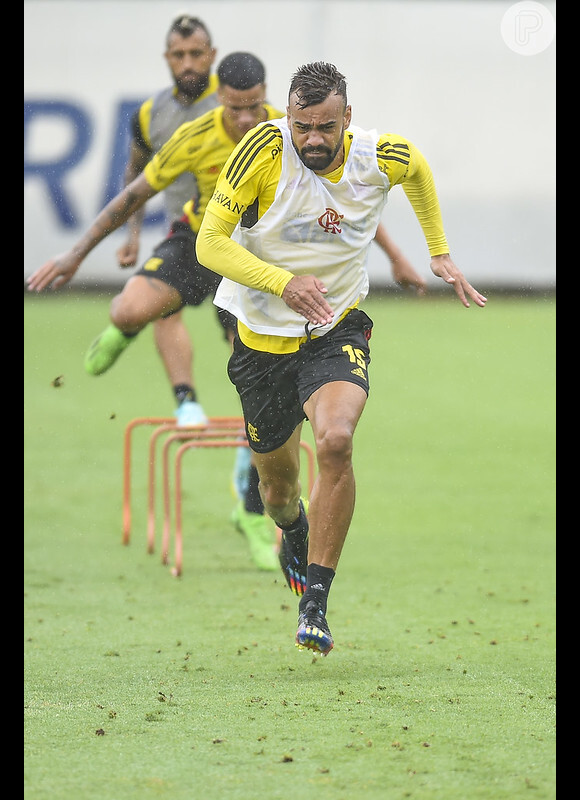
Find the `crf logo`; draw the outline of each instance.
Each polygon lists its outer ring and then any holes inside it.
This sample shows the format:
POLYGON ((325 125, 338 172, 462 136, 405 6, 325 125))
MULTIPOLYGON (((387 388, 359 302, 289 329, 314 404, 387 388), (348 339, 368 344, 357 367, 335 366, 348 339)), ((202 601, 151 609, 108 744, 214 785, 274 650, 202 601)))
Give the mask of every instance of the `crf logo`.
POLYGON ((340 222, 344 215, 340 215, 334 210, 330 208, 326 208, 325 212, 318 218, 318 223, 324 230, 326 232, 334 234, 342 232, 339 226, 340 222))

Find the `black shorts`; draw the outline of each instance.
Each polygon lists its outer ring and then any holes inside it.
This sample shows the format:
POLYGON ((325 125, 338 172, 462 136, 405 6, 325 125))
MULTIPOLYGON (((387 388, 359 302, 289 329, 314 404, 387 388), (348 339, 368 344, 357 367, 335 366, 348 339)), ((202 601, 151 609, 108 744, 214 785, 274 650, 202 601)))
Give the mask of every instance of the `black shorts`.
MULTIPOLYGON (((166 238, 156 246, 151 257, 134 273, 158 279, 179 291, 182 301, 182 307, 186 305, 197 306, 204 302, 208 297, 212 299, 222 278, 223 277, 201 265, 197 259, 195 247, 196 235, 187 222, 174 221, 166 238)), ((219 321, 225 331, 236 330, 237 324, 236 318, 227 311, 215 308, 219 321)))
POLYGON ((368 367, 370 360, 369 340, 372 332, 373 322, 365 312, 355 308, 337 326, 324 336, 313 338, 301 345, 297 352, 279 355, 254 350, 247 347, 236 336, 233 352, 228 363, 228 376, 238 391, 243 409, 247 437, 251 448, 260 453, 271 452, 286 443, 298 424, 307 418, 302 406, 319 387, 334 381, 347 381, 360 386, 369 394, 368 367))

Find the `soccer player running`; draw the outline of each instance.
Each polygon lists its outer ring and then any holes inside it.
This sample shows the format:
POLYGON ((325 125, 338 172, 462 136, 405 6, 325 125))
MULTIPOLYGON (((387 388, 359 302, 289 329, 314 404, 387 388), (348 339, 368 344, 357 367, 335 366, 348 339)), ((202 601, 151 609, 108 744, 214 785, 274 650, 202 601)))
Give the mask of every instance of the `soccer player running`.
POLYGON ((421 226, 431 255, 431 271, 453 287, 463 305, 485 306, 486 298, 473 288, 451 259, 431 169, 420 151, 401 135, 371 133, 352 125, 345 78, 332 63, 316 62, 301 67, 291 79, 286 119, 267 122, 247 134, 233 151, 218 180, 197 237, 197 256, 205 265, 224 276, 213 303, 238 317, 238 330, 227 371, 240 396, 248 439, 253 450, 265 509, 282 531, 279 561, 290 589, 300 597, 296 645, 326 655, 334 645, 326 616, 329 593, 354 511, 355 486, 352 459, 354 433, 368 396, 369 341, 374 323, 359 306, 368 292, 366 256, 391 188, 401 183, 421 226), (303 420, 309 419, 314 436, 318 470, 307 515, 300 497, 299 446, 303 420))

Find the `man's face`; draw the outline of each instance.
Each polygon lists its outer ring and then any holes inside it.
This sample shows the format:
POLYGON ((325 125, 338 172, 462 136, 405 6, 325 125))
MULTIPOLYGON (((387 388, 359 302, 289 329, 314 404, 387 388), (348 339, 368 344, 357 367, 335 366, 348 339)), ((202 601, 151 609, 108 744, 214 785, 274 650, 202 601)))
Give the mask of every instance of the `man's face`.
POLYGON ((248 131, 266 118, 263 105, 265 101, 266 93, 265 84, 257 84, 256 86, 246 90, 238 90, 223 84, 218 90, 218 96, 220 103, 224 106, 223 119, 224 126, 228 134, 235 142, 239 142, 248 131))
POLYGON ((165 57, 177 88, 179 92, 189 97, 195 98, 199 96, 207 86, 208 77, 216 55, 216 49, 210 46, 207 36, 202 29, 198 29, 191 36, 183 38, 176 31, 170 35, 165 57))
POLYGON ((320 174, 329 173, 338 167, 342 161, 344 132, 351 120, 351 106, 344 106, 344 99, 336 93, 329 95, 321 104, 300 108, 295 92, 290 97, 287 109, 287 120, 296 152, 305 166, 320 174))

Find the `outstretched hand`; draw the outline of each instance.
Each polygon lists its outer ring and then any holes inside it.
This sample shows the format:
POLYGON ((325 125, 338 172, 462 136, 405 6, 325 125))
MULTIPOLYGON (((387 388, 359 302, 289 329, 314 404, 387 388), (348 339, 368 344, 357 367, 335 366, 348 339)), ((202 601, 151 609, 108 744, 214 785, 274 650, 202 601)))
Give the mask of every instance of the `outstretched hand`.
POLYGON ((328 290, 316 276, 308 276, 293 276, 286 286, 282 294, 282 299, 290 308, 300 314, 309 322, 314 325, 323 325, 330 324, 334 317, 334 312, 324 297, 328 290))
POLYGON ((456 267, 449 254, 436 255, 431 258, 431 269, 434 275, 438 276, 447 283, 452 285, 457 295, 465 307, 469 308, 470 304, 467 298, 471 298, 478 306, 484 307, 487 301, 487 299, 469 284, 462 272, 456 267))
POLYGON ((49 287, 53 289, 57 289, 66 284, 74 275, 80 265, 79 259, 68 252, 57 256, 47 262, 33 273, 27 280, 28 290, 33 291, 40 292, 49 287))

